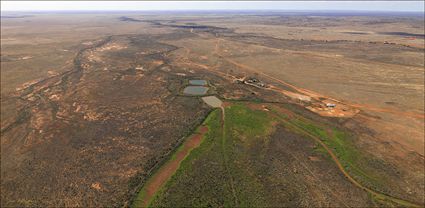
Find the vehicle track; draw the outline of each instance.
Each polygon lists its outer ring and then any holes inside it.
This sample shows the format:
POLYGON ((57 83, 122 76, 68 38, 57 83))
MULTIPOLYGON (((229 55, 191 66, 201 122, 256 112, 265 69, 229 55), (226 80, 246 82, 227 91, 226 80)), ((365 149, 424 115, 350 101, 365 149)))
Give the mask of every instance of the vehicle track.
POLYGON ((402 111, 394 109, 377 107, 370 105, 358 104, 352 103, 345 101, 343 102, 334 98, 329 97, 321 94, 304 88, 298 87, 282 80, 261 71, 252 67, 243 64, 231 59, 225 57, 219 53, 219 43, 225 39, 217 38, 217 40, 215 48, 215 52, 217 56, 230 63, 240 68, 260 74, 268 79, 272 80, 289 87, 293 89, 302 94, 304 94, 317 99, 321 98, 325 98, 332 101, 344 104, 354 108, 360 108, 366 110, 377 112, 384 112, 389 113, 400 116, 407 117, 417 118, 421 119, 425 118, 425 113, 418 113, 406 111, 402 111))
POLYGON ((308 136, 313 139, 325 149, 327 153, 331 156, 332 159, 336 164, 341 173, 353 184, 359 188, 379 198, 384 198, 393 202, 394 203, 406 206, 413 207, 420 207, 422 206, 405 200, 396 198, 397 197, 390 196, 386 194, 378 192, 364 186, 358 182, 346 171, 341 163, 338 158, 326 144, 318 137, 291 123, 286 119, 278 117, 275 117, 282 121, 294 128, 308 136))
MULTIPOLYGON (((303 130, 296 126, 292 126, 295 128, 303 132, 307 135, 312 138, 320 144, 328 153, 336 164, 341 173, 352 183, 359 188, 379 198, 384 198, 391 201, 396 204, 405 205, 412 207, 421 207, 421 206, 408 201, 396 198, 373 190, 364 186, 358 182, 346 171, 337 157, 321 140, 321 139, 303 130)), ((218 53, 216 55, 240 68, 255 72, 284 85, 288 86, 301 93, 315 98, 325 98, 337 102, 344 103, 340 101, 303 88, 297 87, 282 80, 276 78, 263 72, 235 61, 222 56, 219 52, 219 45, 220 38, 217 38, 217 40, 214 53, 218 53)), ((419 118, 424 118, 424 114, 411 114, 410 112, 406 112, 387 109, 381 109, 372 107, 368 107, 351 104, 346 104, 352 107, 362 107, 367 110, 392 113, 402 116, 413 116, 419 118)), ((217 73, 221 75, 228 75, 227 73, 219 72, 220 71, 210 69, 208 66, 196 63, 191 62, 189 64, 198 66, 209 71, 217 73)), ((190 52, 186 53, 190 55, 190 52)), ((188 58, 185 60, 189 60, 188 58)), ((285 123, 289 123, 288 121, 285 123)))
POLYGON ((230 172, 229 166, 228 163, 228 159, 225 148, 226 144, 225 145, 226 141, 225 118, 225 109, 222 105, 220 108, 222 113, 221 124, 222 122, 222 151, 224 163, 227 175, 228 175, 229 179, 229 181, 232 193, 236 206, 239 206, 239 200, 236 193, 233 176, 232 175, 230 172))
POLYGON ((208 132, 208 128, 205 126, 201 126, 200 130, 192 135, 178 148, 182 147, 182 149, 175 153, 175 157, 174 157, 169 160, 162 166, 158 170, 146 183, 141 192, 143 194, 135 199, 134 203, 134 207, 148 207, 158 191, 163 187, 177 170, 180 166, 183 160, 189 155, 192 150, 196 148, 201 144, 203 136, 208 132))
MULTIPOLYGON (((294 154, 288 151, 287 153, 296 161, 312 176, 315 180, 320 182, 320 179, 316 177, 316 176, 313 171, 311 171, 309 167, 303 162, 298 159, 294 154)), ((341 201, 341 196, 335 193, 335 191, 331 189, 328 185, 325 185, 324 188, 330 192, 335 198, 338 201, 346 207, 350 207, 350 206, 346 204, 342 199, 341 201)), ((323 184, 322 185, 323 187, 323 184)))

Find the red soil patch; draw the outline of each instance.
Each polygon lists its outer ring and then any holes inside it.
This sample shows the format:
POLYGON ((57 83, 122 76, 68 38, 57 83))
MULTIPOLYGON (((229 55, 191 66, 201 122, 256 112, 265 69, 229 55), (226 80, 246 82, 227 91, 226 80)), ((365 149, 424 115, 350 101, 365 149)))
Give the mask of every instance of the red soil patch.
POLYGON ((279 114, 285 115, 289 118, 293 118, 297 116, 291 111, 285 108, 278 105, 272 105, 271 108, 275 111, 279 112, 279 114))
POLYGON ((175 154, 175 158, 170 160, 160 168, 158 172, 149 180, 145 189, 146 192, 143 199, 143 206, 146 207, 149 203, 155 194, 167 181, 175 172, 178 168, 180 164, 189 153, 193 149, 199 146, 201 142, 203 136, 209 129, 205 126, 201 126, 198 132, 194 134, 184 142, 183 146, 181 150, 175 154))
POLYGON ((226 108, 227 107, 232 105, 232 103, 231 102, 223 101, 222 107, 226 108))
POLYGON ((252 110, 264 110, 264 104, 250 103, 245 103, 245 107, 246 106, 252 110))

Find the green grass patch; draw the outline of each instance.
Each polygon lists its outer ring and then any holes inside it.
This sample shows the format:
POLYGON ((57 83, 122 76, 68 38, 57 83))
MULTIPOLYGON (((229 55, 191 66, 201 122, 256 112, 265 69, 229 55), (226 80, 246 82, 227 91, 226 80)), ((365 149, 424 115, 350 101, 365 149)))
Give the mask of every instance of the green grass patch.
MULTIPOLYGON (((345 132, 334 127, 326 126, 322 124, 316 124, 309 119, 298 117, 299 118, 289 119, 285 121, 320 139, 329 147, 338 158, 346 171, 348 171, 354 178, 358 180, 364 185, 375 190, 383 190, 388 179, 378 170, 370 166, 369 164, 373 158, 369 154, 359 151, 352 140, 352 136, 345 132)), ((319 147, 317 150, 327 156, 329 155, 323 148, 319 147)))
POLYGON ((236 104, 226 108, 226 119, 225 123, 227 128, 226 131, 229 132, 233 130, 237 131, 240 135, 245 136, 261 136, 267 133, 267 127, 268 129, 273 118, 269 116, 266 112, 258 110, 252 110, 241 104, 236 104))
POLYGON ((246 166, 247 162, 246 154, 240 145, 239 137, 243 136, 251 139, 266 135, 271 126, 272 119, 267 113, 260 111, 252 110, 242 104, 237 104, 226 108, 225 132, 221 123, 221 111, 215 111, 206 119, 205 124, 210 130, 205 136, 199 148, 194 149, 184 160, 177 171, 173 176, 155 197, 151 204, 152 207, 222 207, 247 206, 262 206, 266 205, 264 188, 250 169, 246 166))
POLYGON ((221 153, 221 138, 222 130, 220 121, 221 119, 221 112, 217 110, 209 115, 205 122, 209 129, 204 138, 200 146, 192 151, 181 164, 179 168, 176 172, 163 188, 156 195, 151 204, 152 207, 199 207, 212 206, 214 207, 226 205, 232 205, 232 195, 226 179, 226 173, 221 153))
MULTIPOLYGON (((269 112, 251 109, 241 102, 236 102, 225 109, 225 122, 222 126, 220 109, 213 111, 207 118, 204 123, 209 129, 199 147, 191 151, 189 155, 183 160, 178 170, 155 196, 150 205, 154 207, 233 207, 237 206, 250 207, 276 206, 272 197, 278 194, 284 194, 284 196, 292 196, 293 191, 284 192, 291 186, 283 189, 269 187, 278 184, 290 184, 295 176, 290 174, 285 176, 290 178, 283 178, 274 170, 271 162, 275 156, 266 151, 271 148, 272 143, 268 144, 268 139, 274 128, 274 124, 280 123, 288 130, 307 138, 311 135, 320 139, 336 155, 347 172, 363 185, 377 191, 384 189, 388 180, 384 173, 374 166, 378 160, 359 150, 354 143, 352 135, 330 124, 316 121, 297 114, 285 115, 273 109, 269 112)), ((379 205, 389 205, 394 202, 384 195, 377 194, 370 197, 379 205)), ((317 144, 313 151, 330 159, 330 155, 321 145, 317 144)))

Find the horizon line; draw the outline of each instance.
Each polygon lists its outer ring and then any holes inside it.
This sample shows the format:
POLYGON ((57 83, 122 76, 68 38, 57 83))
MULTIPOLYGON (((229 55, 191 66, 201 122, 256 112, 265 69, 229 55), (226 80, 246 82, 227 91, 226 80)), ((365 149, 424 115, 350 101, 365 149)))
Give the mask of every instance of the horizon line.
POLYGON ((1 12, 74 12, 72 11, 79 12, 109 11, 116 12, 122 12, 145 11, 149 12, 156 11, 164 11, 162 12, 171 11, 265 11, 288 12, 330 12, 328 11, 337 12, 377 12, 381 13, 390 12, 413 13, 424 13, 425 15, 424 11, 415 11, 393 10, 343 10, 339 9, 319 10, 310 10, 290 9, 286 9, 288 10, 282 9, 168 9, 158 10, 154 9, 148 10, 149 9, 143 10, 145 9, 123 10, 111 10, 107 9, 95 10, 87 10, 83 9, 79 10, 71 9, 69 10, 1 10, 1 12))

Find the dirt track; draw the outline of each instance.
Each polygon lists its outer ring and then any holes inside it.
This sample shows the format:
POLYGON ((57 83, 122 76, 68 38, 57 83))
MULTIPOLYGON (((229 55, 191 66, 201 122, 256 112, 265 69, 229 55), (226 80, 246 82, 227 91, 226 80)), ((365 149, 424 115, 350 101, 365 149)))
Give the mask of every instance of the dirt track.
POLYGON ((232 175, 230 172, 228 165, 228 159, 225 148, 226 137, 225 122, 225 105, 224 105, 219 108, 221 108, 222 116, 221 120, 222 128, 222 152, 224 160, 225 168, 228 176, 230 180, 229 181, 232 192, 233 197, 235 201, 235 204, 239 204, 239 200, 236 194, 236 193, 233 176, 232 175))
MULTIPOLYGON (((309 96, 315 99, 323 98, 349 106, 353 108, 359 108, 372 111, 383 112, 391 113, 396 115, 409 117, 416 118, 424 118, 424 114, 419 114, 417 113, 400 111, 393 109, 389 109, 379 108, 372 106, 368 106, 343 102, 323 95, 319 93, 306 89, 295 86, 265 73, 256 69, 237 62, 223 56, 219 52, 219 42, 223 39, 217 38, 215 49, 213 53, 224 60, 242 69, 254 72, 260 74, 265 77, 269 79, 290 87, 300 93, 300 94, 309 96)), ((412 203, 404 200, 399 199, 377 192, 366 187, 359 183, 347 173, 337 157, 320 139, 315 136, 305 132, 309 136, 319 143, 328 153, 336 164, 338 168, 345 177, 352 183, 356 186, 373 195, 377 197, 384 198, 399 204, 403 204, 414 207, 417 207, 418 205, 412 203)), ((220 71, 214 70, 206 65, 190 62, 188 64, 197 66, 209 71, 217 73, 226 77, 230 76, 229 75, 220 71)), ((274 87, 273 90, 281 92, 285 95, 285 90, 274 87)), ((187 49, 187 55, 191 54, 190 53, 190 49, 187 49)), ((224 109, 222 109, 223 115, 223 122, 224 120, 224 109)))
MULTIPOLYGON (((231 59, 224 57, 219 51, 219 47, 220 41, 222 41, 225 39, 217 38, 214 53, 215 54, 226 61, 242 69, 254 72, 286 86, 288 86, 302 94, 318 99, 319 98, 323 98, 347 105, 353 108, 358 108, 371 111, 380 112, 384 112, 389 113, 400 116, 423 119, 425 116, 423 113, 418 113, 387 108, 381 108, 369 105, 351 103, 343 102, 338 100, 307 89, 295 86, 282 80, 263 72, 260 70, 254 68, 235 61, 231 59)), ((282 91, 283 95, 286 92, 282 91)))
POLYGON ((243 69, 246 69, 250 71, 253 71, 266 77, 274 81, 278 82, 282 84, 290 87, 296 90, 301 93, 309 96, 315 98, 320 98, 318 97, 324 98, 335 101, 336 102, 343 103, 354 108, 360 108, 366 110, 378 112, 384 112, 406 117, 419 118, 425 118, 424 114, 405 111, 401 111, 394 109, 384 108, 380 108, 373 106, 369 105, 357 104, 342 102, 333 98, 323 95, 319 94, 319 93, 292 85, 286 82, 269 75, 261 71, 248 66, 242 64, 230 59, 223 57, 221 58, 223 58, 230 63, 231 63, 243 69))
MULTIPOLYGON (((313 139, 322 146, 331 157, 332 159, 336 164, 338 168, 345 177, 352 183, 356 186, 365 191, 379 198, 383 198, 398 204, 406 205, 410 207, 420 207, 420 205, 417 205, 407 201, 400 199, 387 195, 377 192, 364 186, 358 182, 346 171, 336 155, 329 148, 319 137, 315 136, 292 124, 289 123, 291 122, 285 122, 298 130, 303 132, 307 135, 313 139)), ((279 119, 281 118, 275 117, 279 119)))
POLYGON ((142 201, 141 205, 146 208, 155 195, 165 184, 178 168, 185 157, 189 154, 191 150, 199 146, 201 142, 203 136, 208 130, 207 126, 202 126, 199 131, 199 132, 194 134, 183 144, 182 149, 178 151, 172 159, 159 169, 157 173, 148 181, 144 189, 144 194, 142 199, 137 199, 142 201))

